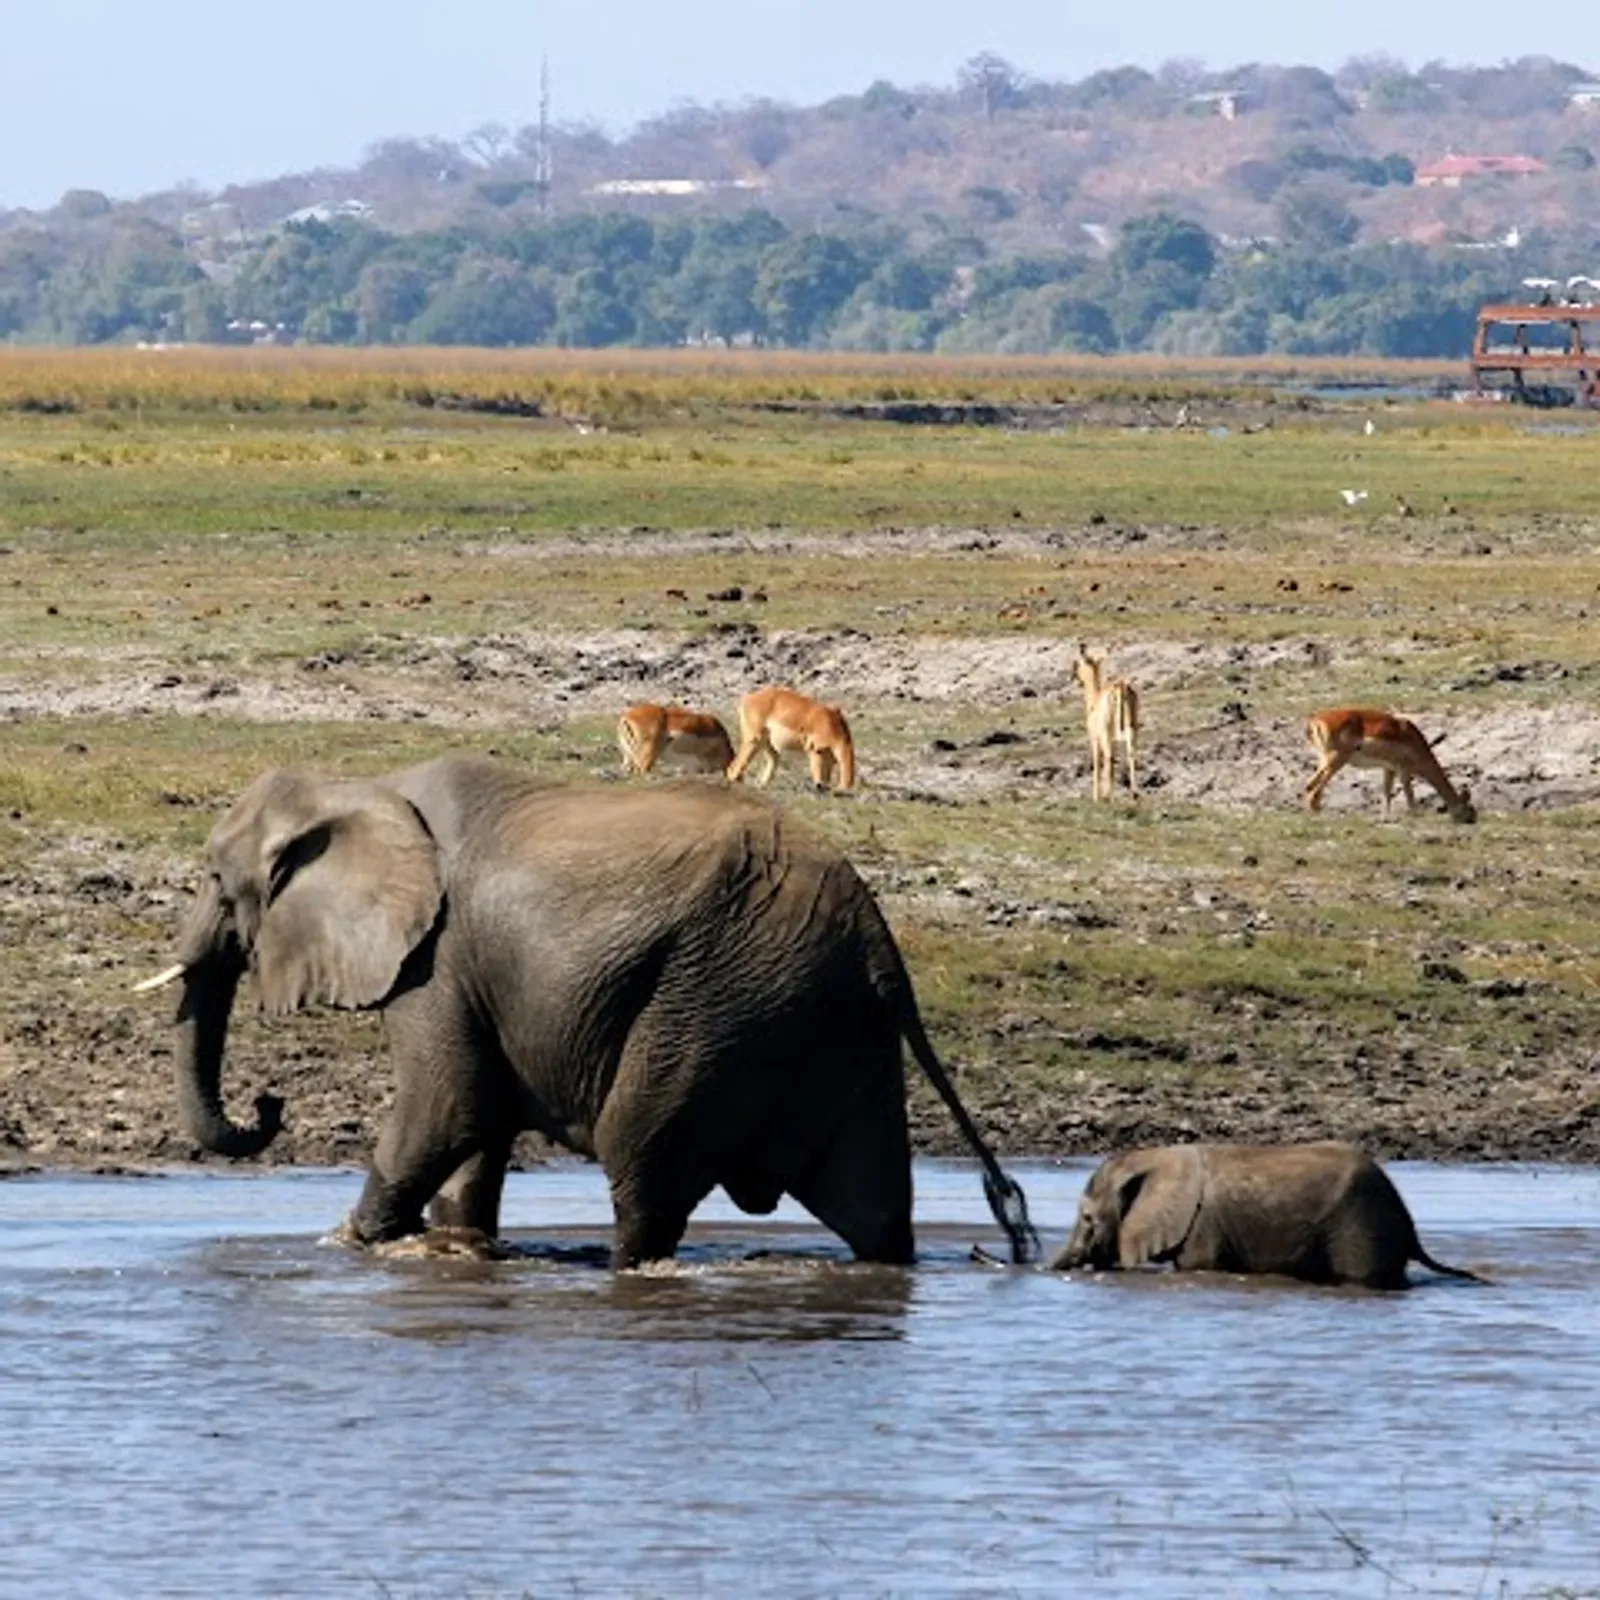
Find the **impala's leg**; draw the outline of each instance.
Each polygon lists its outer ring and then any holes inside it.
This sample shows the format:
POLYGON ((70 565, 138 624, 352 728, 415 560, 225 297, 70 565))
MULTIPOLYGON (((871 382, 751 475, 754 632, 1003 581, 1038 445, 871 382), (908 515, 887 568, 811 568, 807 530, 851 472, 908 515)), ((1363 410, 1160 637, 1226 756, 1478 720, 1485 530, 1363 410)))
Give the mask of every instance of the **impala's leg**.
POLYGON ((810 775, 813 785, 820 789, 829 787, 833 765, 833 758, 831 752, 821 747, 812 747, 807 752, 810 775))
POLYGON ((759 748, 763 759, 763 767, 755 780, 758 786, 764 788, 769 785, 778 767, 778 757, 776 748, 769 738, 763 737, 759 748))
POLYGON ((742 738, 739 750, 726 770, 726 777, 731 782, 739 781, 756 753, 760 743, 758 738, 746 735, 742 738))
POLYGON ((1134 738, 1130 735, 1125 738, 1125 750, 1128 784, 1133 798, 1137 799, 1139 794, 1136 767, 1136 752, 1134 738))
POLYGON ((1321 759, 1317 771, 1305 790, 1304 799, 1306 806, 1312 810, 1320 810, 1323 793, 1331 779, 1347 764, 1349 757, 1341 752, 1330 752, 1321 759))
POLYGON ((1383 816, 1386 821, 1391 815, 1393 796, 1397 780, 1397 776, 1393 769, 1385 767, 1383 771, 1383 816))
POLYGON ((1408 773, 1402 773, 1401 780, 1408 811, 1415 811, 1417 804, 1414 792, 1412 775, 1408 773))

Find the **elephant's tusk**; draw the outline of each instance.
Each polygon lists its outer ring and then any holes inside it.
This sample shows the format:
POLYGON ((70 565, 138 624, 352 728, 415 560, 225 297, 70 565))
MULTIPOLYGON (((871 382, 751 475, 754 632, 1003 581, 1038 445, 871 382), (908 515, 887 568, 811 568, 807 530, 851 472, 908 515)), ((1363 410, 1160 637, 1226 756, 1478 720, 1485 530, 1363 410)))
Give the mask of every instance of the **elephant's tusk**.
POLYGON ((175 963, 163 971, 132 986, 132 992, 137 993, 150 992, 164 987, 184 975, 186 968, 185 963, 175 963))

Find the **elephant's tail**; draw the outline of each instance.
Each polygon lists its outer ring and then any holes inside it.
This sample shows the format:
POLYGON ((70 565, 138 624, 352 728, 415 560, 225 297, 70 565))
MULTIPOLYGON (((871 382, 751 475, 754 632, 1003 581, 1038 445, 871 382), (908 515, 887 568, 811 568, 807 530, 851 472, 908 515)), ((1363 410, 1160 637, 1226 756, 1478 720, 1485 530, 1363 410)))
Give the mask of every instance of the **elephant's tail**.
POLYGON ((1413 1258, 1428 1269, 1438 1274, 1485 1285, 1492 1284, 1492 1280, 1468 1269, 1457 1268, 1438 1261, 1431 1257, 1418 1241, 1414 1247, 1413 1258))
POLYGON ((972 1120, 932 1047, 913 1001, 903 1007, 902 1027, 909 1046, 920 1067, 953 1116, 963 1136, 984 1168, 984 1192, 995 1220, 1008 1238, 1013 1263, 1024 1264, 1038 1260, 1043 1248, 1029 1216, 1027 1201, 1022 1188, 1003 1171, 997 1159, 972 1120))

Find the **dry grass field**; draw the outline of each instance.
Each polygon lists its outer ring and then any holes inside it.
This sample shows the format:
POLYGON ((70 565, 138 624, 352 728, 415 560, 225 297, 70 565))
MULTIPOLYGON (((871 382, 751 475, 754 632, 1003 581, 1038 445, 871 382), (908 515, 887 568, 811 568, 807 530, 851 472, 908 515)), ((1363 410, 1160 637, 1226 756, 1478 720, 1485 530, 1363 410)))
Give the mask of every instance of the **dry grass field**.
MULTIPOLYGON (((1383 1153, 1600 1157, 1595 915, 1600 898, 1600 480, 1590 419, 1426 398, 1445 371, 701 355, 292 351, 0 352, 0 1151, 14 1163, 136 1163, 188 1157, 169 1098, 168 1003, 130 995, 131 980, 165 963, 209 823, 257 770, 282 761, 369 772, 456 748, 484 749, 575 780, 620 782, 613 721, 631 699, 674 699, 725 715, 745 688, 777 680, 847 706, 863 777, 855 798, 819 798, 786 769, 772 794, 845 845, 879 893, 901 938, 934 1035, 980 1119, 1005 1149, 1048 1155, 1184 1134, 1359 1137, 1383 1153), (1464 828, 1431 807, 1382 821, 1375 773, 1342 774, 1318 817, 1301 810, 1307 712, 1343 700, 1392 706, 1419 720, 1482 813, 1464 828), (1143 691, 1142 802, 1094 806, 1072 656, 1081 639, 1143 691), (935 426, 883 421, 882 406, 958 407, 935 426)), ((227 1089, 239 1100, 270 1083, 290 1100, 278 1160, 360 1160, 387 1093, 378 1027, 370 1018, 320 1016, 235 1027, 227 1089)), ((946 1118, 918 1094, 923 1147, 951 1147, 946 1118)))

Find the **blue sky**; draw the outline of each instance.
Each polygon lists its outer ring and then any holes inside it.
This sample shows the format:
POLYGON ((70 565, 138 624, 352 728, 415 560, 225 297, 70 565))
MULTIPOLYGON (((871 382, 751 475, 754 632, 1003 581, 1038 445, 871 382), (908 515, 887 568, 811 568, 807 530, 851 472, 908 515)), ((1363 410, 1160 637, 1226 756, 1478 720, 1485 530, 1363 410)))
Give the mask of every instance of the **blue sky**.
POLYGON ((597 121, 614 133, 684 101, 731 102, 763 96, 805 104, 862 88, 880 76, 902 84, 951 82, 961 61, 989 48, 1033 75, 1074 79, 1104 66, 1192 57, 1214 68, 1250 61, 1335 67, 1352 56, 1385 53, 1416 66, 1428 60, 1481 65, 1541 52, 1600 71, 1600 21, 1585 7, 1523 9, 1486 0, 1346 0, 1320 6, 1276 0, 1135 0, 1010 0, 991 9, 968 0, 924 0, 896 6, 865 0, 812 0, 767 7, 754 0, 463 0, 272 0, 263 6, 203 0, 0 0, 0 206, 46 206, 71 186, 130 196, 191 179, 206 188, 318 166, 348 166, 376 139, 397 135, 457 137, 490 120, 517 126, 536 119, 540 55, 550 57, 557 119, 597 121))

